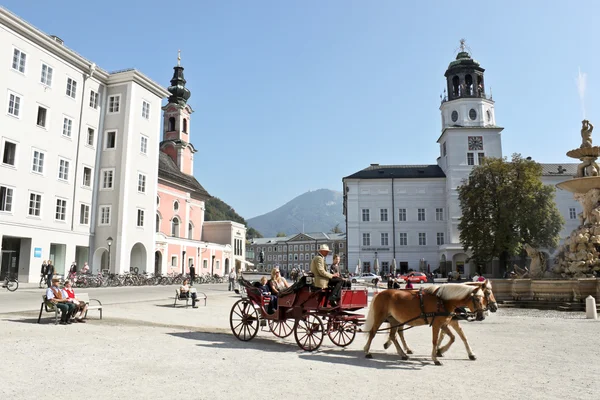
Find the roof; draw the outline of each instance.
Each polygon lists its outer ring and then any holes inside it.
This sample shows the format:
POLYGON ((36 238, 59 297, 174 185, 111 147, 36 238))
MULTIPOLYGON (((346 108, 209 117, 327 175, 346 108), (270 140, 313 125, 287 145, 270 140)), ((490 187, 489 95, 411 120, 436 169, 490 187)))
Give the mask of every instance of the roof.
POLYGON ((548 164, 540 163, 542 167, 542 176, 560 176, 571 177, 577 175, 577 169, 578 163, 565 163, 561 164, 553 163, 548 164))
POLYGON ((162 152, 159 152, 159 161, 158 178, 180 185, 189 190, 192 198, 207 199, 211 197, 201 184, 197 181, 195 177, 181 172, 170 156, 162 152))
POLYGON ((314 240, 327 241, 325 240, 337 241, 346 240, 346 233, 334 233, 314 232, 312 233, 300 233, 283 237, 259 238, 253 238, 251 244, 254 245, 265 245, 269 244, 272 245, 280 243, 284 243, 290 241, 298 236, 305 236, 309 238, 309 240, 314 240))
POLYGON ((445 178, 446 175, 438 165, 388 165, 370 164, 372 165, 342 179, 384 179, 397 178, 401 179, 424 178, 445 178))

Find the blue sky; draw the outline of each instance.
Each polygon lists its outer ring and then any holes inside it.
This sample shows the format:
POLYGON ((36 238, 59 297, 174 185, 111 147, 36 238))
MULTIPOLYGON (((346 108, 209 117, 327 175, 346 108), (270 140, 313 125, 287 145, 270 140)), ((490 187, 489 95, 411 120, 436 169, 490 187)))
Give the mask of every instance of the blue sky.
POLYGON ((191 124, 191 140, 199 150, 195 158, 195 175, 209 193, 224 200, 246 219, 271 211, 308 190, 327 188, 341 191, 343 178, 371 164, 435 164, 439 151, 436 141, 440 133, 439 96, 445 85, 444 71, 456 54, 460 38, 465 37, 473 55, 486 70, 486 84, 496 103, 496 120, 503 128, 503 155, 519 152, 540 162, 569 162, 565 152, 580 145, 579 133, 582 109, 576 84, 578 69, 587 74, 585 101, 586 117, 598 125, 595 141, 600 144, 600 120, 598 116, 600 50, 597 25, 600 3, 592 1, 506 1, 498 2, 298 0, 294 1, 155 1, 107 0, 97 3, 68 0, 55 0, 49 7, 39 7, 39 0, 3 0, 2 5, 47 33, 61 37, 65 44, 108 71, 134 67, 168 87, 179 48, 192 97, 189 102, 195 110, 191 124))

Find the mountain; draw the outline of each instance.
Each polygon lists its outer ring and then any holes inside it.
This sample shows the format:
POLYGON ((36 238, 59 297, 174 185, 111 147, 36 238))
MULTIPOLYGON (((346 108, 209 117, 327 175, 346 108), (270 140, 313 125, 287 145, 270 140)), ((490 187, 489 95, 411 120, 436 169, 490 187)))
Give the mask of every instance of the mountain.
POLYGON ((325 189, 321 189, 314 191, 310 191, 299 196, 273 211, 247 220, 249 226, 259 231, 266 237, 275 237, 279 233, 290 235, 301 233, 303 228, 305 233, 318 232, 329 232, 337 225, 341 231, 345 231, 345 218, 343 214, 343 196, 341 192, 325 189))
MULTIPOLYGON (((247 221, 242 217, 231 207, 220 199, 212 196, 208 201, 205 202, 205 221, 233 221, 241 223, 248 226, 247 221)), ((261 233, 252 228, 248 228, 246 236, 250 239, 255 237, 259 238, 263 237, 261 233)))

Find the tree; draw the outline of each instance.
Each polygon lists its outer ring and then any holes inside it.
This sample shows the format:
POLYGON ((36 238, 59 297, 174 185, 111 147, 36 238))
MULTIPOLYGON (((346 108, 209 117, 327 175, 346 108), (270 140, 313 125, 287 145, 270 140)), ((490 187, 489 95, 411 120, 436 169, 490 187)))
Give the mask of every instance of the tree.
POLYGON ((286 233, 282 232, 278 232, 276 235, 276 237, 285 237, 286 235, 286 233))
POLYGON ((339 226, 339 224, 337 224, 331 229, 330 233, 342 233, 342 231, 339 226))
POLYGON ((564 222, 554 200, 555 187, 544 185, 541 181, 542 167, 534 161, 522 158, 520 154, 514 154, 510 163, 507 159, 485 158, 481 165, 473 169, 469 177, 458 189, 462 217, 459 225, 461 242, 465 251, 470 250, 476 263, 484 264, 496 258, 500 259, 502 269, 506 271, 506 264, 510 256, 524 252, 523 246, 527 243, 534 247, 552 248, 557 246, 559 239, 559 233, 564 222))
POLYGON ((251 227, 250 226, 247 230, 246 237, 247 235, 247 239, 258 238, 262 238, 263 236, 262 234, 253 228, 251 227))

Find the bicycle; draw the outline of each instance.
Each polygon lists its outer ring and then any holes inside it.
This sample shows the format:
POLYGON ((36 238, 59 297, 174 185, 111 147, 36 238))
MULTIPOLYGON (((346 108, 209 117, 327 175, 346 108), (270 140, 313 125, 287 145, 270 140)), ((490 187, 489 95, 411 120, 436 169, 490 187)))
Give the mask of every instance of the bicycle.
POLYGON ((2 283, 1 288, 6 288, 8 291, 13 292, 17 290, 19 285, 18 279, 16 278, 9 278, 7 275, 2 283))

